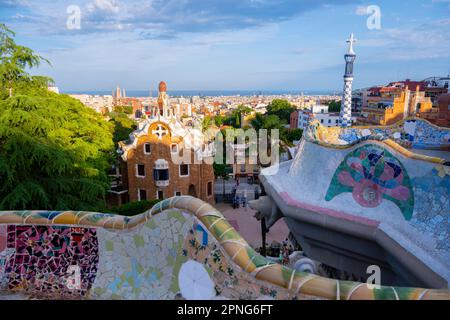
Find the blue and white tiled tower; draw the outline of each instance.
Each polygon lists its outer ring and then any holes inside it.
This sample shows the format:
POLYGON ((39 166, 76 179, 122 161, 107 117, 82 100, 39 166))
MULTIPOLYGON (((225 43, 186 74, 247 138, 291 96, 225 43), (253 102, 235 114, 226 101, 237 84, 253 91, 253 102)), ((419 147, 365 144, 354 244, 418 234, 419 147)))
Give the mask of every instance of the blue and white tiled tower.
POLYGON ((353 71, 353 65, 356 58, 356 54, 353 50, 353 45, 356 41, 352 32, 349 40, 346 41, 349 43, 349 49, 345 56, 346 65, 344 79, 344 89, 341 107, 340 118, 340 122, 342 127, 347 127, 351 126, 352 122, 351 120, 352 114, 351 108, 352 104, 352 93, 353 71))

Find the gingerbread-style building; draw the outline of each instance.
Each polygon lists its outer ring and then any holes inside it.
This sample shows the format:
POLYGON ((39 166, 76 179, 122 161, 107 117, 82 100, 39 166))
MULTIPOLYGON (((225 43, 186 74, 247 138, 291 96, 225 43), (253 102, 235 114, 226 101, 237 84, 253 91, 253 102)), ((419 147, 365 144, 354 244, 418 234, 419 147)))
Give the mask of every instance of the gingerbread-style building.
POLYGON ((118 152, 121 156, 121 185, 120 192, 111 192, 117 196, 109 195, 110 205, 119 205, 125 202, 156 199, 164 199, 178 195, 191 195, 210 203, 214 203, 214 176, 213 167, 214 143, 205 139, 201 131, 197 129, 184 126, 181 122, 176 109, 171 107, 167 93, 167 85, 163 81, 159 85, 159 95, 157 101, 157 105, 153 107, 148 118, 139 123, 138 129, 131 134, 129 140, 120 143, 118 152))

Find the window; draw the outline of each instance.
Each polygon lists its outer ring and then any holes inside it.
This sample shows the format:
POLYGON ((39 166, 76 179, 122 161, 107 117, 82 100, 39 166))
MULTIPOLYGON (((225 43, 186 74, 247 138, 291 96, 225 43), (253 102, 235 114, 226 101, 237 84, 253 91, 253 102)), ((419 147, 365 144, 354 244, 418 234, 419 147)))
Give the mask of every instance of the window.
POLYGON ((155 181, 165 181, 169 180, 169 170, 167 169, 154 169, 153 172, 153 177, 155 181))
POLYGON ((168 181, 169 179, 169 167, 168 162, 164 159, 159 159, 155 161, 153 172, 153 177, 156 182, 161 181, 168 181))
POLYGON ((162 190, 158 190, 157 193, 157 199, 159 200, 163 200, 164 198, 164 192, 162 190))
POLYGON ((322 118, 320 121, 323 125, 324 121, 322 118))
POLYGON ((178 153, 178 145, 176 144, 172 144, 171 147, 171 153, 178 153))
POLYGON ((175 191, 174 196, 180 196, 183 194, 179 191, 175 191))
POLYGON ((136 165, 137 169, 137 176, 140 177, 145 177, 145 165, 141 164, 138 164, 136 165))
POLYGON ((207 185, 207 195, 208 197, 212 195, 212 182, 208 182, 207 185))
POLYGON ((242 164, 240 168, 241 173, 242 173, 246 172, 246 165, 244 164, 242 164))
POLYGON ((189 176, 189 165, 185 164, 181 164, 179 167, 179 175, 183 177, 184 176, 189 176))
POLYGON ((138 199, 139 201, 143 201, 147 200, 147 194, 146 190, 142 189, 138 189, 138 199))
POLYGON ((329 118, 328 123, 331 124, 331 119, 330 120, 329 118))
POLYGON ((149 143, 145 143, 144 146, 144 154, 150 154, 151 152, 151 144, 149 143))

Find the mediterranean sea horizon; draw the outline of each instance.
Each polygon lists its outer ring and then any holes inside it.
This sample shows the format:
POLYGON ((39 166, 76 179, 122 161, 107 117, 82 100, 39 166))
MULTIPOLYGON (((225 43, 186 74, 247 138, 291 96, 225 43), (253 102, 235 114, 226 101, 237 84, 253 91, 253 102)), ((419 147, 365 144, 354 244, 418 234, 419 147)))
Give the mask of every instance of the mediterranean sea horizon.
MULTIPOLYGON (((254 96, 259 95, 263 96, 276 95, 299 95, 303 92, 304 95, 339 95, 342 93, 337 90, 336 91, 330 90, 253 90, 172 90, 167 93, 172 97, 181 97, 204 96, 254 96)), ((61 93, 71 94, 105 95, 111 95, 113 90, 61 90, 61 93)), ((129 97, 157 97, 159 91, 155 90, 152 91, 148 90, 126 90, 126 95, 129 97)))

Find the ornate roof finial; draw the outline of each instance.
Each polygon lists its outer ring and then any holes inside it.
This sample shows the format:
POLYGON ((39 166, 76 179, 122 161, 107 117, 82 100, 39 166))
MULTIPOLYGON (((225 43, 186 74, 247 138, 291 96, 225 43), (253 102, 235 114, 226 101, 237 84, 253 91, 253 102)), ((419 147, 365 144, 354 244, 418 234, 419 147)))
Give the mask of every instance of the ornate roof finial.
POLYGON ((350 44, 349 45, 348 54, 353 55, 355 55, 355 53, 353 49, 353 44, 358 40, 354 38, 354 34, 352 32, 350 36, 350 37, 351 38, 346 41, 346 42, 350 44))

